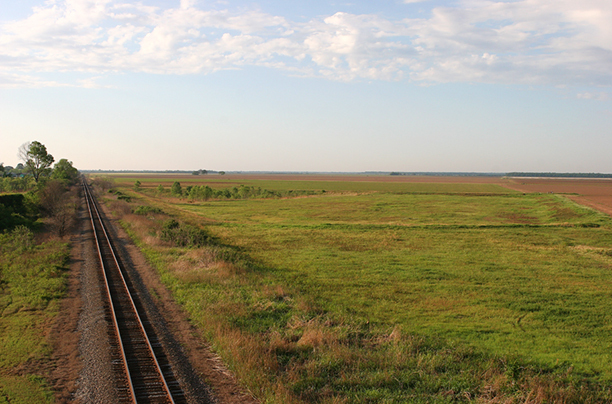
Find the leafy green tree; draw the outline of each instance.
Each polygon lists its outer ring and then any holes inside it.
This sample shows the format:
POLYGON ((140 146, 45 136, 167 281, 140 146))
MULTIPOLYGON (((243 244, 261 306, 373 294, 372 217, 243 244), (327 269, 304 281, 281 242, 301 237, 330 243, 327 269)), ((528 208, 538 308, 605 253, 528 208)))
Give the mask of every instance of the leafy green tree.
POLYGON ((182 194, 182 188, 180 184, 180 183, 175 181, 172 186, 171 189, 171 194, 178 196, 181 196, 182 194))
POLYGON ((78 179, 79 174, 77 168, 73 167, 73 163, 65 159, 60 159, 55 165, 51 174, 51 178, 60 180, 67 183, 74 184, 78 179))
POLYGON ((136 190, 140 188, 141 188, 141 182, 138 180, 137 179, 134 185, 134 189, 136 189, 136 190))
POLYGON ((46 146, 37 141, 23 144, 19 150, 19 156, 21 157, 25 164, 26 171, 32 175, 37 183, 41 177, 48 176, 51 172, 50 166, 54 161, 54 157, 47 152, 46 146))

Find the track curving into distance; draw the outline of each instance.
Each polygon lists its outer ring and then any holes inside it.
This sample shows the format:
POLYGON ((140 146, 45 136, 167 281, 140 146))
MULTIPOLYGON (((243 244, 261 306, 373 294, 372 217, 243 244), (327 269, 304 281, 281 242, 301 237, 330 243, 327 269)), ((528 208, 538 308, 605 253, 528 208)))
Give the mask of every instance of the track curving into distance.
POLYGON ((107 296, 108 312, 114 326, 110 332, 111 345, 120 353, 112 365, 116 380, 118 400, 122 403, 180 404, 186 402, 185 397, 173 373, 168 360, 149 323, 146 319, 138 299, 131 286, 128 274, 125 270, 116 252, 97 205, 87 183, 83 180, 83 188, 100 259, 107 296))

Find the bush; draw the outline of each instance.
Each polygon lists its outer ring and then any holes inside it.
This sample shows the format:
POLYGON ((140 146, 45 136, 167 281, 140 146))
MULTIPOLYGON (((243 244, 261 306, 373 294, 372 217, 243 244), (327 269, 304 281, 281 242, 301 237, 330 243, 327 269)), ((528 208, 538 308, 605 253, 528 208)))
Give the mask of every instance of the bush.
MULTIPOLYGON (((227 199, 271 198, 294 197, 310 195, 316 195, 318 192, 311 190, 301 190, 275 191, 242 185, 236 187, 221 189, 213 189, 207 186, 191 186, 186 188, 184 194, 192 200, 227 199)), ((325 190, 319 193, 325 193, 325 190)))
POLYGON ((170 219, 163 224, 161 235, 161 240, 169 241, 177 246, 184 247, 200 247, 209 244, 212 240, 211 236, 204 230, 194 226, 180 223, 174 219, 170 219))
POLYGON ((161 209, 153 207, 140 205, 133 209, 133 213, 139 215, 143 215, 154 214, 159 213, 157 214, 162 214, 164 213, 161 209))
POLYGON ((22 177, 10 177, 0 178, 0 192, 23 192, 31 190, 35 188, 36 184, 34 180, 31 176, 26 176, 22 177))
POLYGON ((92 185, 97 188, 99 188, 104 193, 107 189, 108 190, 114 186, 114 179, 107 177, 95 177, 92 181, 92 185))
POLYGON ((42 210, 49 219, 49 222, 56 231, 59 236, 63 237, 67 231, 71 227, 74 222, 78 208, 78 188, 74 187, 67 187, 64 180, 53 179, 46 182, 45 186, 39 191, 40 205, 42 210))
POLYGON ((116 195, 118 200, 123 200, 127 202, 131 202, 131 197, 118 190, 114 189, 110 189, 108 192, 113 194, 116 195))
POLYGON ((171 194, 177 196, 182 196, 182 188, 180 183, 175 181, 171 187, 171 194))
POLYGON ((30 195, 18 194, 8 194, 6 195, 0 195, 0 231, 7 229, 11 229, 17 226, 24 225, 31 225, 36 219, 38 212, 38 208, 30 195))
POLYGON ((23 225, 18 225, 11 231, 0 235, 0 254, 4 251, 9 251, 15 253, 19 253, 30 250, 34 244, 34 236, 31 230, 27 227, 23 225))

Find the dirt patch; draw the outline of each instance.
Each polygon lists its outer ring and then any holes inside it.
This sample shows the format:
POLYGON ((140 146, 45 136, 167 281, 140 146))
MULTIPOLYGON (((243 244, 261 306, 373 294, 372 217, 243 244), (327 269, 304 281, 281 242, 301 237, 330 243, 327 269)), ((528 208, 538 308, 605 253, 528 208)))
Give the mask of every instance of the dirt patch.
POLYGON ((542 178, 514 178, 512 179, 500 181, 500 185, 504 186, 511 189, 526 193, 555 193, 564 194, 570 199, 578 203, 598 210, 607 214, 612 215, 612 179, 586 179, 542 178))
POLYGON ((74 396, 77 390, 77 381, 82 368, 82 364, 77 347, 78 347, 80 335, 77 329, 82 302, 80 290, 80 278, 83 252, 82 233, 82 226, 74 226, 70 236, 71 244, 70 270, 68 275, 66 295, 61 304, 59 313, 50 331, 49 340, 53 350, 51 361, 53 365, 49 375, 49 381, 55 393, 56 403, 70 403, 75 402, 74 396))

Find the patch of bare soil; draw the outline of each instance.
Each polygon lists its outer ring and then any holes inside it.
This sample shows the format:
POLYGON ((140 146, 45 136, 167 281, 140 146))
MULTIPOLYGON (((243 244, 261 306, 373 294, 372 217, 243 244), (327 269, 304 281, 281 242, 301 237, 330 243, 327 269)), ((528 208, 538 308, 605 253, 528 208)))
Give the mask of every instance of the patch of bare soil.
POLYGON ((566 194, 567 197, 578 203, 595 209, 607 214, 612 215, 612 180, 608 179, 577 179, 555 178, 514 178, 500 184, 508 188, 522 192, 529 193, 557 193, 566 194))
POLYGON ((74 226, 70 235, 71 243, 70 269, 68 275, 66 296, 62 301, 58 315, 50 331, 49 340, 53 350, 51 361, 52 365, 49 376, 49 381, 55 393, 56 403, 70 403, 75 402, 74 397, 77 387, 77 382, 82 365, 78 350, 80 336, 77 329, 82 302, 80 290, 80 277, 82 265, 83 245, 81 238, 83 234, 82 226, 74 226))

